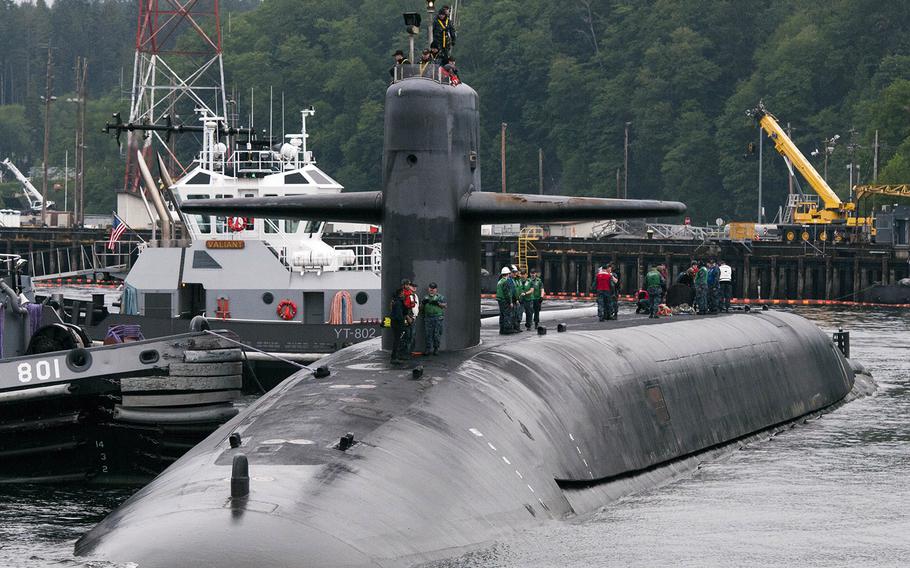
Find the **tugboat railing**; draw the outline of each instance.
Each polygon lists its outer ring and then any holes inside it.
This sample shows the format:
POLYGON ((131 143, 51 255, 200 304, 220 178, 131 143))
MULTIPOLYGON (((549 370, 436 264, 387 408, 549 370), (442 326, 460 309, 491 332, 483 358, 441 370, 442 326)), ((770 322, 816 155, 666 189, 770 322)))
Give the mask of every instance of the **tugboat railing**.
POLYGON ((108 241, 96 241, 90 244, 28 252, 21 255, 28 263, 28 271, 33 279, 37 281, 71 277, 85 274, 115 270, 128 270, 132 265, 141 242, 137 241, 117 241, 112 251, 108 247, 108 241))

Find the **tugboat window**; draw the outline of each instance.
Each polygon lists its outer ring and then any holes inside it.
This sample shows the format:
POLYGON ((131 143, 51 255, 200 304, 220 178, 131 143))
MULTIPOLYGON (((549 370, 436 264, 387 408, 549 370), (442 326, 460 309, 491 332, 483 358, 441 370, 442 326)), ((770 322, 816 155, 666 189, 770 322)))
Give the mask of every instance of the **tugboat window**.
MULTIPOLYGON (((206 234, 211 232, 211 223, 209 215, 194 215, 200 233, 206 234)), ((196 199, 205 199, 210 196, 204 195, 188 195, 187 198, 191 200, 196 199)))
MULTIPOLYGON (((224 234, 230 232, 230 230, 227 226, 226 221, 226 216, 216 216, 215 232, 224 234)), ((232 195, 224 194, 216 194, 215 198, 220 199, 229 198, 233 197, 232 195)))
MULTIPOLYGON (((280 220, 272 219, 264 219, 264 232, 271 234, 278 233, 280 220)), ((265 197, 273 197, 277 196, 277 194, 266 194, 265 197)))
POLYGON ((265 304, 269 305, 273 303, 274 299, 273 293, 267 292, 263 294, 262 299, 265 304))
POLYGON ((356 303, 359 305, 363 305, 368 301, 369 297, 369 295, 365 292, 361 291, 356 294, 355 299, 356 303))

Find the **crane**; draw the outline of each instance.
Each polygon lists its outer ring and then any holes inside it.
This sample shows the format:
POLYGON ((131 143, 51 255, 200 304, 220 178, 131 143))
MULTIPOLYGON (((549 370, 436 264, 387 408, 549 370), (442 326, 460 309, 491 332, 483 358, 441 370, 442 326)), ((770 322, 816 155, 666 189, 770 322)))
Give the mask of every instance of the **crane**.
MULTIPOLYGON (((31 211, 39 213, 42 209, 43 198, 41 193, 33 185, 27 177, 23 175, 21 171, 7 158, 0 162, 9 169, 13 174, 22 184, 24 188, 24 194, 29 203, 31 211)), ((49 200, 47 203, 47 209, 52 207, 54 202, 49 200)))
POLYGON ((879 195, 884 195, 894 197, 910 197, 910 184, 900 184, 898 185, 856 185, 853 189, 855 197, 857 201, 866 196, 879 195))
POLYGON ((856 201, 844 201, 835 193, 824 179, 793 142, 772 114, 759 102, 758 106, 747 111, 747 115, 756 121, 774 143, 775 149, 787 160, 788 165, 796 168, 814 191, 816 195, 792 194, 788 203, 791 221, 778 226, 785 241, 792 242, 798 238, 803 241, 817 240, 822 242, 832 239, 836 241, 843 240, 849 233, 864 237, 873 235, 873 218, 856 216, 856 201))

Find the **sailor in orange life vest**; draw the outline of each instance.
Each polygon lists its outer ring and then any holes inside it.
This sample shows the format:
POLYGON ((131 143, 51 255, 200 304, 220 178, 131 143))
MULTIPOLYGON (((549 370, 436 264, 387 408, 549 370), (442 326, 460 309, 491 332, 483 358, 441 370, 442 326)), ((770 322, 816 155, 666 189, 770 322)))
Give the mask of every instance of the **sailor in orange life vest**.
POLYGON ((411 357, 411 344, 413 336, 413 329, 416 316, 413 312, 416 308, 416 294, 413 293, 410 280, 403 279, 399 288, 394 292, 390 302, 390 321, 393 338, 392 350, 390 362, 394 364, 398 364, 411 357))

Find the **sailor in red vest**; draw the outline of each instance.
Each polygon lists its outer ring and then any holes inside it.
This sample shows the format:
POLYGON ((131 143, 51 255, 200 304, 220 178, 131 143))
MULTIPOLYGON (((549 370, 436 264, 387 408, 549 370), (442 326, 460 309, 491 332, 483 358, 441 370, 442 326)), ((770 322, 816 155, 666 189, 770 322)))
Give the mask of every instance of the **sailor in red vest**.
POLYGON ((613 290, 617 281, 609 266, 602 266, 595 278, 594 287, 597 298, 598 317, 599 321, 605 321, 613 318, 613 290))

